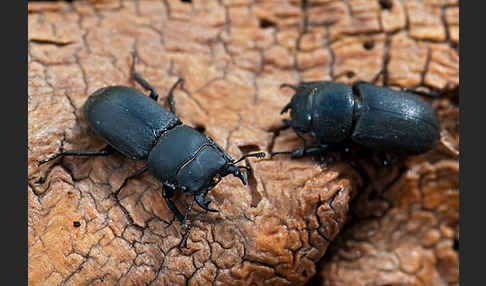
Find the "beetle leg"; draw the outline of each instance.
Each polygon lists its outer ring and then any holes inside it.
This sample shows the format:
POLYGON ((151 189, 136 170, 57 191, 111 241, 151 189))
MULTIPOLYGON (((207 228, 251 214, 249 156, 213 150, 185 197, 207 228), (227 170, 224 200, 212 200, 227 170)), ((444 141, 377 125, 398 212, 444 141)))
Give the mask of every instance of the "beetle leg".
POLYGON ((135 71, 135 66, 136 58, 137 56, 135 51, 133 51, 132 54, 133 61, 132 62, 131 71, 133 75, 136 82, 140 84, 143 88, 149 91, 150 91, 150 98, 151 98, 156 101, 157 101, 158 97, 158 95, 154 88, 144 79, 143 79, 141 75, 135 71))
POLYGON ((173 202, 170 198, 173 196, 173 189, 169 186, 164 184, 164 186, 162 189, 162 194, 165 200, 167 205, 172 212, 176 218, 178 220, 182 222, 183 221, 183 217, 182 215, 173 202))
POLYGON ((188 227, 187 226, 187 222, 189 214, 194 204, 195 200, 193 200, 190 205, 186 208, 182 223, 184 228, 188 227))
POLYGON ((128 180, 133 178, 143 173, 148 170, 148 166, 147 168, 146 166, 139 170, 138 170, 132 174, 125 178, 122 184, 114 193, 115 196, 119 195, 118 194, 125 185, 127 184, 128 180))
POLYGON ((111 154, 115 151, 109 144, 99 151, 65 151, 58 153, 51 157, 43 160, 39 161, 39 165, 41 165, 48 162, 61 156, 69 155, 70 156, 106 156, 111 154))
POLYGON ((190 233, 191 228, 191 224, 187 225, 187 227, 186 232, 185 232, 182 240, 179 246, 180 249, 181 247, 181 246, 185 248, 187 248, 187 240, 190 233))
POLYGON ((173 85, 169 91, 168 96, 169 108, 171 112, 175 114, 175 103, 173 94, 175 89, 177 86, 177 85, 185 83, 183 78, 179 78, 173 85))
POLYGON ((186 247, 187 247, 187 240, 190 233, 191 228, 191 224, 187 224, 189 214, 194 204, 195 200, 193 200, 191 204, 186 208, 184 217, 182 222, 183 226, 186 230, 183 236, 183 238, 179 247, 181 246, 186 247))

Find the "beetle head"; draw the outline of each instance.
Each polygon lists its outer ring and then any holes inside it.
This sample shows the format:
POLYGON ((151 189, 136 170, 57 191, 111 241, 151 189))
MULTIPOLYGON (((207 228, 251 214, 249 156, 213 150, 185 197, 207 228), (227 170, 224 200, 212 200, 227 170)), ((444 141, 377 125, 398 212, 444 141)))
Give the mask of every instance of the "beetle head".
POLYGON ((306 133, 311 130, 311 125, 312 117, 311 119, 312 106, 314 98, 317 92, 316 88, 309 88, 300 86, 294 89, 296 92, 289 103, 285 106, 281 112, 282 114, 290 110, 290 116, 292 120, 284 120, 285 123, 290 126, 295 130, 299 130, 301 133, 306 133))

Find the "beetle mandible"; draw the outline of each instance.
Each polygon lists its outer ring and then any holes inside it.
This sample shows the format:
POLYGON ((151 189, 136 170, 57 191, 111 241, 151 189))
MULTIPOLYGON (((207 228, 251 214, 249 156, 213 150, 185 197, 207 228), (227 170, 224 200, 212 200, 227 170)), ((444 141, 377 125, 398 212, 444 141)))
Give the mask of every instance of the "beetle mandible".
POLYGON ((151 93, 148 97, 134 88, 122 86, 110 86, 99 89, 89 96, 83 107, 84 117, 91 130, 109 145, 99 151, 63 151, 47 159, 40 161, 39 165, 64 155, 81 156, 104 156, 117 152, 131 159, 147 161, 147 165, 125 178, 122 184, 114 193, 115 198, 129 180, 147 171, 163 183, 162 193, 167 205, 177 219, 187 228, 181 244, 185 246, 192 225, 187 224, 188 216, 195 202, 206 211, 217 212, 218 210, 209 207, 210 200, 205 198, 208 192, 218 184, 222 177, 232 174, 240 179, 243 184, 247 184, 246 178, 241 169, 251 170, 249 166, 236 166, 237 163, 249 157, 263 158, 266 154, 262 152, 243 155, 240 159, 235 161, 212 139, 189 126, 182 124, 181 120, 175 115, 175 105, 173 94, 176 86, 183 83, 182 77, 172 86, 168 93, 169 111, 157 103, 158 95, 152 86, 135 71, 136 52, 132 52, 131 72, 136 82, 151 93), (194 197, 192 203, 187 207, 183 216, 171 199, 175 190, 180 190, 194 197))
POLYGON ((297 86, 284 83, 280 87, 289 87, 296 91, 290 102, 282 109, 281 115, 290 109, 291 120, 283 119, 287 127, 291 127, 303 141, 303 147, 295 150, 270 153, 271 155, 284 154, 289 154, 293 157, 300 157, 308 155, 324 154, 327 150, 348 148, 351 143, 373 150, 390 154, 406 155, 421 154, 433 149, 438 145, 440 137, 440 123, 436 113, 431 105, 419 97, 406 91, 410 91, 425 96, 433 96, 424 92, 405 89, 399 91, 361 81, 354 82, 352 86, 342 83, 323 81, 302 82, 297 86), (305 134, 309 135, 312 140, 312 146, 306 146, 305 134))

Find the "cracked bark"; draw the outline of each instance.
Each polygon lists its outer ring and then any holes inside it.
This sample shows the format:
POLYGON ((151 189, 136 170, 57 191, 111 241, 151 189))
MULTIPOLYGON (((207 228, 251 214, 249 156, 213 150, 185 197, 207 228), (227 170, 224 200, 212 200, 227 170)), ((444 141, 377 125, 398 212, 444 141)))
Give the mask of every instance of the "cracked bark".
MULTIPOLYGON (((178 251, 182 228, 166 207, 160 192, 160 184, 147 173, 130 181, 116 201, 111 194, 121 183, 123 178, 144 165, 118 155, 96 158, 65 158, 39 168, 36 162, 61 150, 96 150, 105 145, 89 131, 82 117, 81 108, 88 95, 100 87, 117 84, 133 86, 130 76, 130 51, 136 50, 139 56, 137 69, 159 92, 161 105, 169 88, 179 75, 186 79, 185 89, 176 91, 177 112, 182 120, 210 135, 234 158, 249 150, 289 149, 301 144, 293 132, 275 132, 282 124, 279 112, 293 94, 287 90, 279 90, 280 83, 316 80, 351 82, 358 79, 371 80, 384 67, 380 82, 391 86, 454 90, 458 84, 458 5, 456 1, 225 1, 106 1, 63 3, 29 3, 28 96, 28 219, 29 283, 33 285, 111 285, 117 283, 124 285, 208 285, 303 285, 316 275, 312 283, 327 285, 368 285, 401 284, 434 285, 457 284, 458 269, 457 254, 453 250, 458 231, 457 152, 458 140, 458 94, 454 92, 432 102, 441 116, 444 143, 433 153, 409 158, 404 164, 386 170, 365 155, 359 159, 365 169, 357 171, 342 161, 323 167, 311 158, 292 160, 283 157, 272 160, 246 160, 253 169, 248 188, 228 176, 208 195, 220 214, 205 213, 196 206, 192 214, 193 228, 188 242, 189 250, 178 251), (344 226, 344 233, 333 243, 344 226)), ((182 209, 190 200, 180 193, 175 202, 182 209)))

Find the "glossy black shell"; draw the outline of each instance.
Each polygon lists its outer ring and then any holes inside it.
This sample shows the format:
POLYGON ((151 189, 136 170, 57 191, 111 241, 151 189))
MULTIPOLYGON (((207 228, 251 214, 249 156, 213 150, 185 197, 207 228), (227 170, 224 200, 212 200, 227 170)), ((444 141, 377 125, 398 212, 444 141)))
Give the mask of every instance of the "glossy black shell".
POLYGON ((119 152, 128 157, 134 159, 142 160, 147 158, 149 153, 162 133, 182 123, 178 117, 161 106, 155 101, 144 94, 133 88, 121 86, 112 86, 98 89, 89 97, 84 105, 84 117, 92 131, 119 152))
POLYGON ((418 96, 403 92, 364 83, 357 85, 357 94, 361 103, 358 112, 358 119, 351 137, 353 141, 363 146, 387 152, 414 154, 418 154, 426 152, 434 148, 438 145, 440 137, 440 122, 432 106, 418 96))

